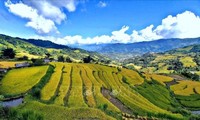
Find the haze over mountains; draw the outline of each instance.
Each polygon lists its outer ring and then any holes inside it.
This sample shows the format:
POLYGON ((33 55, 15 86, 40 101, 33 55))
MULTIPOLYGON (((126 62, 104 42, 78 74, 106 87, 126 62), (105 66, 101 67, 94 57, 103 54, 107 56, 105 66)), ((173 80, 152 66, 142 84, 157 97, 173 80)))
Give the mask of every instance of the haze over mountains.
POLYGON ((125 54, 127 58, 128 57, 132 57, 136 55, 141 55, 150 52, 154 52, 158 53, 159 52, 163 52, 177 48, 183 47, 196 44, 200 44, 200 38, 194 38, 182 39, 175 38, 171 39, 162 39, 153 41, 141 42, 124 44, 120 43, 108 44, 99 44, 81 45, 76 45, 75 47, 81 48, 89 51, 93 51, 101 53, 105 55, 107 55, 115 59, 119 59, 124 57, 125 54), (115 56, 110 56, 111 54, 115 56), (116 57, 117 56, 119 57, 116 57))

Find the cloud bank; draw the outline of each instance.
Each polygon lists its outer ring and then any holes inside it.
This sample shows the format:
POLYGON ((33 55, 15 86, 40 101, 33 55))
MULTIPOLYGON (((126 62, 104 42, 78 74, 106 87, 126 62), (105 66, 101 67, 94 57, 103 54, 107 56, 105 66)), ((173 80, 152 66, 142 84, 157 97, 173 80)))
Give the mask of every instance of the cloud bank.
POLYGON ((110 36, 106 35, 103 35, 92 37, 83 38, 81 35, 70 36, 66 36, 62 38, 50 37, 51 36, 46 37, 38 36, 32 36, 31 38, 41 39, 46 40, 50 40, 55 43, 67 45, 68 44, 91 44, 112 43, 131 43, 144 41, 148 41, 160 39, 175 38, 193 38, 200 37, 200 31, 199 33, 200 25, 200 17, 189 11, 184 12, 175 16, 170 15, 163 19, 160 25, 159 25, 155 27, 154 25, 150 25, 145 28, 141 30, 135 31, 137 30, 133 30, 131 34, 127 34, 127 31, 130 29, 129 26, 124 26, 119 30, 113 31, 111 35, 110 36))
POLYGON ((76 10, 76 6, 78 3, 77 1, 73 0, 23 0, 19 2, 15 3, 13 3, 9 0, 8 0, 5 2, 5 6, 8 8, 9 12, 13 13, 15 15, 19 16, 19 17, 27 19, 28 21, 25 26, 30 27, 36 30, 37 33, 42 34, 55 33, 59 33, 58 28, 57 30, 56 24, 61 24, 61 22, 67 19, 67 17, 65 13, 63 12, 63 8, 69 11, 69 12, 73 12, 76 10))

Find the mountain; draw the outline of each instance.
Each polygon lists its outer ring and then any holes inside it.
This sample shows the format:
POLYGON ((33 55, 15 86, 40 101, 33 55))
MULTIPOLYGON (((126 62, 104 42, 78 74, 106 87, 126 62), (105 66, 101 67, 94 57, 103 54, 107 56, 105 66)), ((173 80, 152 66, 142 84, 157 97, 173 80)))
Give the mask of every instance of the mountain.
POLYGON ((30 39, 25 39, 17 37, 13 37, 1 34, 0 35, 0 50, 2 50, 6 48, 13 48, 16 52, 16 57, 19 58, 25 56, 26 56, 31 59, 32 58, 44 58, 48 52, 55 60, 56 58, 57 60, 58 56, 62 56, 66 57, 69 56, 72 60, 76 61, 80 61, 84 58, 90 55, 93 60, 105 60, 103 61, 109 60, 109 59, 97 53, 93 52, 89 52, 85 50, 77 48, 72 48, 67 46, 61 45, 56 44, 49 41, 38 40, 30 39))
POLYGON ((21 39, 32 44, 38 46, 46 48, 50 48, 61 49, 74 49, 72 48, 71 48, 65 45, 62 45, 56 44, 50 41, 46 40, 45 41, 43 40, 38 40, 40 39, 34 40, 36 39, 31 39, 25 40, 27 39, 21 39))
POLYGON ((163 52, 177 48, 178 48, 190 45, 199 44, 200 44, 200 38, 196 38, 180 39, 172 38, 174 39, 162 39, 153 41, 141 42, 124 44, 120 43, 110 44, 99 44, 83 45, 75 46, 86 50, 98 52, 108 56, 110 56, 115 59, 121 60, 122 59, 126 56, 128 55, 131 59, 134 56, 144 54, 150 52, 154 52, 156 53, 163 52))
POLYGON ((131 67, 131 66, 134 67, 134 68, 144 72, 157 73, 162 73, 169 74, 173 73, 178 74, 176 73, 181 74, 185 76, 188 76, 187 73, 188 74, 192 73, 192 75, 188 75, 191 77, 198 77, 196 78, 191 78, 194 79, 199 80, 200 72, 199 73, 200 69, 200 45, 198 44, 194 45, 190 45, 185 47, 175 49, 160 53, 148 53, 134 58, 130 58, 123 61, 124 65, 131 67))

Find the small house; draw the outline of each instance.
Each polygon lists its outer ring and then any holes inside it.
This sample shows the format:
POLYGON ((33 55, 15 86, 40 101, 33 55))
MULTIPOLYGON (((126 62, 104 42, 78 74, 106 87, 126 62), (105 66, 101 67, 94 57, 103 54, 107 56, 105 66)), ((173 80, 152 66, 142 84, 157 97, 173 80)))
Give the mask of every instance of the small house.
POLYGON ((5 68, 0 68, 0 73, 6 73, 7 71, 7 69, 5 68))
POLYGON ((52 61, 49 60, 51 59, 44 59, 44 63, 46 64, 52 61))
POLYGON ((30 66, 30 63, 26 62, 22 63, 16 63, 15 66, 17 68, 27 67, 30 66))

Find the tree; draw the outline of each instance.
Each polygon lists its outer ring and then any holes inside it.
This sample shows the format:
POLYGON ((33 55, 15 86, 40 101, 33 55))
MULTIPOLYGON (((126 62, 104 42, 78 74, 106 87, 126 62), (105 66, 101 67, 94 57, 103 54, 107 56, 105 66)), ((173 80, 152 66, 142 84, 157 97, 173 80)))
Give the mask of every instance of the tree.
POLYGON ((50 53, 46 53, 46 58, 48 58, 52 55, 50 53))
POLYGON ((59 56, 58 59, 59 62, 64 62, 64 57, 63 56, 59 56))
POLYGON ((85 63, 89 63, 93 60, 90 56, 86 56, 88 57, 83 58, 83 62, 85 63))
POLYGON ((19 60, 28 60, 28 56, 24 56, 19 58, 17 59, 19 60))
POLYGON ((2 53, 4 57, 11 58, 11 59, 15 58, 16 53, 15 52, 12 48, 6 48, 8 49, 4 49, 2 52, 4 53, 2 53))
POLYGON ((45 64, 44 63, 43 59, 31 59, 31 60, 33 64, 33 65, 38 66, 45 64))
POLYGON ((72 61, 70 57, 66 57, 66 62, 71 63, 72 61))

